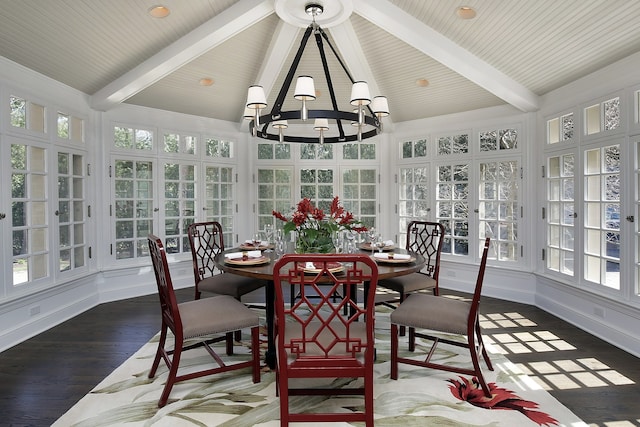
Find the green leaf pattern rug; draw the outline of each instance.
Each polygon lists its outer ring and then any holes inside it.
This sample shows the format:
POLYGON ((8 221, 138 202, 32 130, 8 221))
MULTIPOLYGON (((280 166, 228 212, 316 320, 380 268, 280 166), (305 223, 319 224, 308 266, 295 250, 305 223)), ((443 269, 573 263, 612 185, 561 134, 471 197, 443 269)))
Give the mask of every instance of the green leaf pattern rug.
MULTIPOLYGON (((377 361, 375 367, 375 425, 380 427, 395 426, 502 426, 506 427, 547 426, 587 427, 587 425, 519 370, 501 354, 490 352, 495 371, 489 371, 483 363, 485 376, 492 390, 492 399, 485 399, 472 378, 446 372, 400 364, 398 381, 389 379, 389 358, 390 350, 388 309, 380 308, 376 314, 377 361)), ((144 426, 203 426, 247 427, 252 426, 279 426, 279 400, 276 396, 275 374, 265 369, 259 384, 253 384, 249 370, 225 373, 175 384, 166 407, 158 408, 157 403, 168 371, 162 362, 155 379, 149 379, 148 374, 157 345, 157 335, 105 379, 55 423, 56 427, 144 426)), ((291 399, 291 410, 296 412, 330 409, 337 412, 362 409, 363 401, 357 397, 298 396, 291 399)), ((470 365, 468 354, 460 353, 463 349, 441 345, 434 359, 462 365, 470 365)), ((213 362, 206 351, 199 349, 183 353, 182 370, 213 362)), ((230 362, 249 358, 247 346, 236 347, 236 355, 227 358, 230 362)), ((331 385, 338 387, 356 387, 355 380, 342 380, 331 385)), ((406 340, 400 339, 401 351, 407 355, 406 340)), ((335 426, 363 425, 363 423, 336 423, 335 426)), ((428 343, 418 343, 419 348, 426 348, 428 343)))

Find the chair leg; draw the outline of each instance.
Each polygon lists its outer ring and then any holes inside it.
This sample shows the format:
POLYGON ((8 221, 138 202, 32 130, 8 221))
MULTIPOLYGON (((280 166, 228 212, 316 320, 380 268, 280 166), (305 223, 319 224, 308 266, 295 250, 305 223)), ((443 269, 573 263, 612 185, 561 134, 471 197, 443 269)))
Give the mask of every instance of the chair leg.
MULTIPOLYGON (((240 342, 242 339, 242 331, 240 330, 236 331, 234 337, 235 341, 240 342)), ((236 299, 240 302, 242 302, 240 297, 239 297, 237 298, 236 299)))
POLYGON ((482 355, 487 365, 489 370, 493 371, 494 370, 484 344, 479 323, 479 321, 476 321, 476 333, 478 341, 478 343, 482 350, 482 355))
MULTIPOLYGON (((405 336, 406 334, 406 329, 404 325, 401 325, 399 329, 399 335, 401 336, 405 336)), ((400 305, 405 300, 405 296, 404 292, 400 292, 400 305)))
POLYGON ((183 342, 176 340, 174 346, 173 355, 172 355, 167 378, 164 388, 158 403, 158 407, 164 407, 166 404, 173 386, 175 382, 180 361, 183 342))
POLYGON ((390 359, 391 369, 390 378, 397 381, 398 375, 398 326, 392 323, 391 326, 391 361, 390 359))
POLYGON ((259 334, 259 327, 255 327, 251 328, 251 342, 252 360, 253 382, 258 384, 261 380, 260 365, 260 357, 259 334))
POLYGON ((415 328, 410 326, 409 330, 408 349, 409 351, 414 352, 415 350, 416 335, 415 328))
MULTIPOLYGON (((374 427, 374 391, 373 364, 373 360, 370 366, 372 367, 365 373, 364 382, 364 398, 365 426, 368 427, 374 427)), ((365 357, 369 357, 367 354, 365 357)))
POLYGON ((289 426, 289 400, 288 379, 281 374, 279 380, 279 384, 280 414, 280 423, 281 427, 285 427, 289 426))
POLYGON ((234 342, 233 337, 234 333, 233 332, 229 332, 225 334, 226 340, 225 338, 226 346, 226 354, 229 355, 233 355, 234 353, 234 342))
POLYGON ((476 377, 481 386, 484 393, 485 397, 490 398, 491 394, 490 390, 485 380, 480 366, 478 350, 475 343, 474 334, 470 334, 468 337, 468 344, 473 365, 476 377))
POLYGON ((167 332, 167 324, 162 324, 161 334, 158 343, 158 347, 156 353, 150 372, 148 376, 150 378, 154 377, 158 367, 164 351, 164 347, 166 342, 167 332))

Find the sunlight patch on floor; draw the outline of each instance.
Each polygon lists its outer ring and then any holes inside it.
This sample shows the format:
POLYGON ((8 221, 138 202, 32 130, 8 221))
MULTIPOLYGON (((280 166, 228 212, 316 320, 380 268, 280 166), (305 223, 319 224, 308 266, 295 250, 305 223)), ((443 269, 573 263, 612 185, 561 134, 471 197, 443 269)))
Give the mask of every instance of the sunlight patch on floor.
MULTIPOLYGON (((516 364, 520 369, 533 379, 545 390, 568 390, 573 389, 628 385, 635 382, 595 358, 580 358, 576 359, 564 358, 555 361, 533 362, 516 364)), ((493 313, 481 315, 480 320, 481 327, 486 331, 501 328, 520 328, 525 327, 529 330, 515 330, 511 333, 507 332, 493 334, 487 333, 483 334, 485 342, 496 352, 507 355, 546 353, 559 351, 563 352, 577 350, 575 346, 559 337, 553 332, 546 330, 536 330, 536 323, 515 312, 509 313, 493 313)))

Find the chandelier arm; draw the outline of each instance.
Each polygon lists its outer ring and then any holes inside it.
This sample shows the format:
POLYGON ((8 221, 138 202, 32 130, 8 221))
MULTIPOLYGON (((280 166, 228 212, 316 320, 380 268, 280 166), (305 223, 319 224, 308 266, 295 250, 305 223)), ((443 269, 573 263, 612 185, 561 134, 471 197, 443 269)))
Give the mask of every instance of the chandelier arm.
MULTIPOLYGON (((321 59, 325 76, 327 83, 333 108, 335 111, 339 111, 332 81, 323 45, 322 38, 320 33, 321 29, 320 31, 316 31, 315 36, 317 45, 321 59)), ((345 139, 345 134, 341 120, 337 119, 336 122, 338 129, 340 139, 345 139)))
MULTIPOLYGON (((338 53, 331 43, 328 37, 322 28, 319 28, 319 30, 336 58, 338 62, 346 74, 349 78, 352 84, 356 82, 355 81, 345 64, 342 60, 338 53)), ((370 112, 371 115, 375 117, 375 115, 370 105, 365 106, 370 112)))
POLYGON ((312 25, 309 25, 304 34, 299 47, 283 84, 271 110, 272 120, 278 120, 287 93, 289 89, 307 43, 313 29, 312 25))
POLYGON ((328 37, 322 28, 319 28, 319 31, 336 58, 339 63, 346 74, 349 78, 352 84, 356 82, 355 81, 344 63, 336 50, 331 43, 328 37))

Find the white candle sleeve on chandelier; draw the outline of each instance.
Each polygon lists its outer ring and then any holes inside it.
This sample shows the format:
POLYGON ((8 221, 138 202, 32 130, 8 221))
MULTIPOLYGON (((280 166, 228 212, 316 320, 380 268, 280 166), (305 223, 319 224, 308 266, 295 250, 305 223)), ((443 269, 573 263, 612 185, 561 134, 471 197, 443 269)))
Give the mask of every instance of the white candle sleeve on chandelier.
POLYGON ((313 100, 316 98, 315 94, 315 90, 313 78, 309 76, 300 76, 297 78, 296 85, 294 94, 294 98, 302 101, 301 118, 305 122, 308 118, 308 112, 306 104, 306 100, 313 100))

